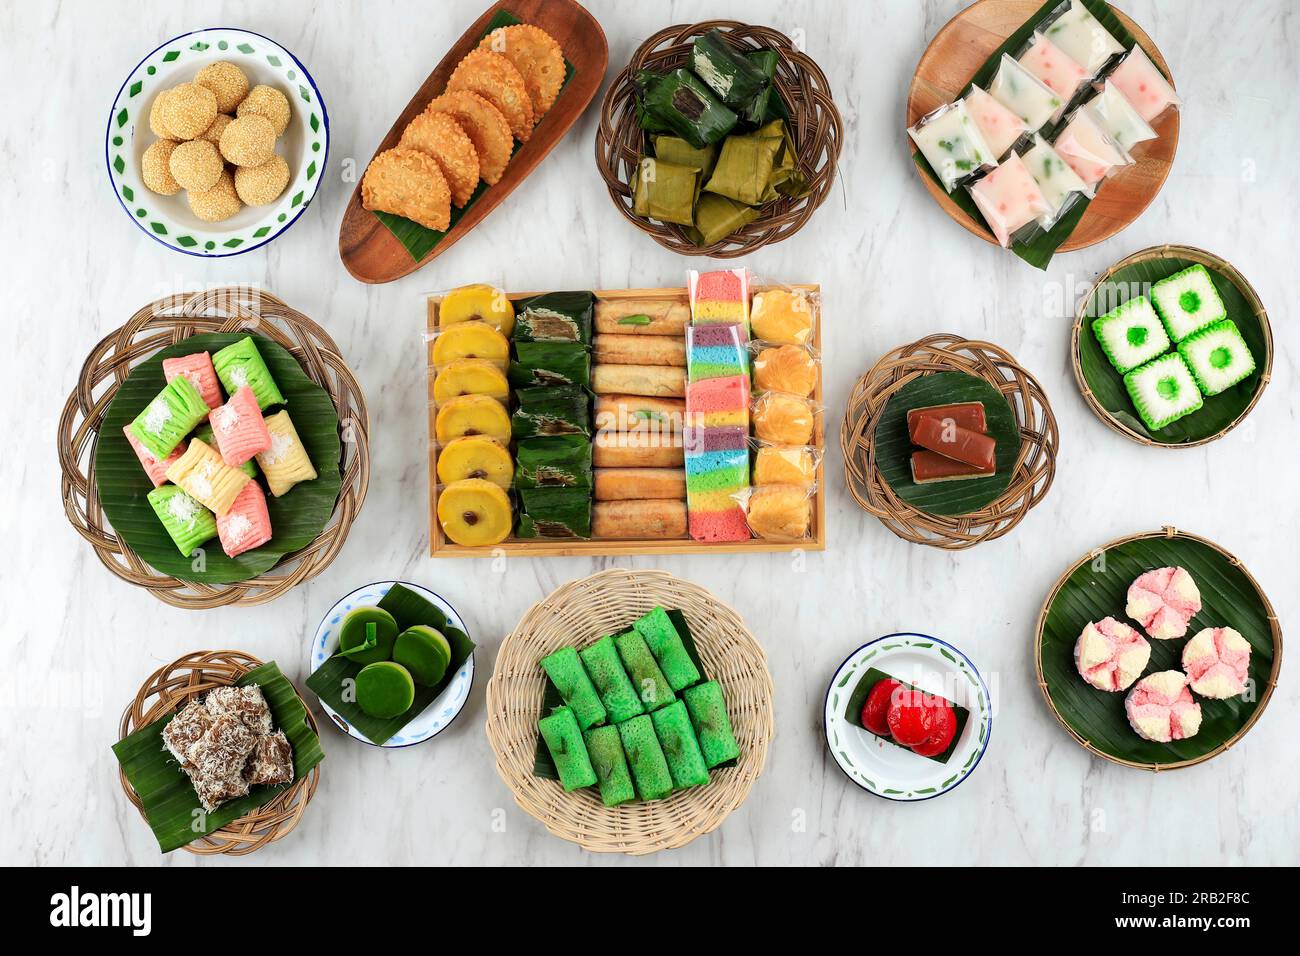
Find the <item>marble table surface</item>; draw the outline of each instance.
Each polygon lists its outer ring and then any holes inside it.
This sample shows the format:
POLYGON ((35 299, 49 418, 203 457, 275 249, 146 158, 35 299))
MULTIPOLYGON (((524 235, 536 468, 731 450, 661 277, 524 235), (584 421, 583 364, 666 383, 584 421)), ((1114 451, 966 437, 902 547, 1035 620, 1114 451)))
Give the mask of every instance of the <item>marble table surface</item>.
POLYGON ((830 421, 837 424, 852 383, 887 350, 938 330, 987 339, 1006 347, 1044 384, 1061 426, 1061 452, 1051 493, 1010 536, 959 554, 906 544, 858 508, 845 491, 838 448, 829 453, 829 549, 797 564, 787 555, 652 558, 433 561, 428 555, 423 293, 476 280, 518 289, 676 285, 704 261, 679 258, 647 240, 615 212, 593 168, 594 107, 505 205, 431 267, 384 287, 357 284, 337 261, 337 227, 353 182, 396 112, 484 2, 212 3, 142 0, 127 19, 107 4, 7 4, 0 13, 0 70, 12 105, 0 132, 0 158, 13 173, 0 201, 4 315, 0 363, 7 453, 0 456, 3 630, 0 860, 28 864, 248 865, 277 864, 630 864, 565 844, 517 808, 494 768, 484 730, 484 688, 500 642, 528 607, 563 583, 606 567, 663 568, 697 582, 740 611, 766 649, 775 686, 776 733, 764 771, 744 804, 714 833, 640 864, 1274 864, 1298 862, 1300 765, 1292 758, 1300 695, 1286 671, 1265 716, 1241 743, 1208 764, 1157 776, 1092 759, 1053 721, 1035 685, 1031 646, 1036 613, 1055 578, 1081 554, 1120 535, 1174 524, 1235 551, 1270 595, 1285 627, 1300 617, 1297 411, 1294 289, 1300 126, 1291 95, 1300 85, 1296 7, 1286 0, 1223 5, 1215 0, 1120 0, 1165 52, 1185 100, 1178 157, 1161 195, 1135 224, 1106 243, 1057 258, 1045 273, 963 232, 931 201, 907 158, 902 123, 904 92, 922 49, 962 0, 589 2, 609 37, 611 74, 647 35, 671 23, 730 16, 798 33, 827 74, 847 127, 838 185, 809 228, 743 263, 764 277, 821 283, 826 303, 825 365, 830 421), (191 612, 172 609, 108 574, 62 514, 54 425, 91 345, 160 294, 229 282, 257 283, 318 320, 334 336, 365 389, 372 417, 373 476, 368 499, 339 558, 319 577, 264 607, 191 612), (122 793, 112 752, 121 710, 149 671, 192 649, 236 646, 279 663, 296 682, 305 678, 306 641, 328 606, 354 586, 382 577, 406 578, 437 590, 464 613, 478 642, 478 679, 464 716, 432 744, 391 753, 360 745, 327 728, 321 786, 299 828, 284 841, 239 861, 159 853, 149 831, 122 793), (146 51, 171 36, 205 25, 239 25, 275 38, 308 64, 328 104, 334 138, 322 191, 298 225, 268 248, 208 262, 171 253, 128 223, 105 182, 101 141, 105 111, 122 78, 146 51), (1143 448, 1106 429, 1085 407, 1071 376, 1067 341, 1075 302, 1098 272, 1131 252, 1168 241, 1206 247, 1238 265, 1268 305, 1277 342, 1272 381, 1249 421, 1218 443, 1184 452, 1143 448), (925 804, 897 805, 859 791, 831 762, 821 732, 822 695, 839 661, 865 640, 903 629, 938 635, 963 648, 995 688, 995 733, 985 761, 961 789, 925 804))

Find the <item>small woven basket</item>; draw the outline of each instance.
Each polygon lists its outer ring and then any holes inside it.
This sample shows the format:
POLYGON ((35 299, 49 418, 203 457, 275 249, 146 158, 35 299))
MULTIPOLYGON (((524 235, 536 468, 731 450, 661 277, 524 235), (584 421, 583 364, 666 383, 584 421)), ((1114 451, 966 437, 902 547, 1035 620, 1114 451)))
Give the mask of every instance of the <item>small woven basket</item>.
POLYGON ((636 50, 627 66, 613 78, 604 98, 595 139, 596 164, 607 186, 611 198, 622 215, 661 245, 682 255, 705 255, 717 258, 737 258, 797 233, 828 196, 834 182, 843 136, 843 123, 824 73, 789 37, 769 27, 748 25, 732 20, 715 20, 669 27, 653 35, 636 50), (688 63, 694 38, 716 27, 734 47, 743 51, 772 48, 778 55, 774 87, 789 111, 789 125, 800 165, 808 179, 809 191, 799 199, 784 197, 763 206, 760 217, 715 244, 705 247, 694 244, 681 226, 651 221, 633 214, 631 182, 643 154, 646 133, 637 124, 632 76, 643 68, 663 73, 688 63))
POLYGON ((904 541, 959 551, 1009 533, 1046 494, 1053 480, 1059 436, 1056 420, 1040 384, 1009 353, 992 343, 966 340, 948 332, 932 335, 888 353, 856 383, 848 402, 840 436, 847 485, 856 502, 904 541), (876 463, 875 429, 891 397, 915 378, 934 372, 957 371, 985 379, 1003 394, 1015 414, 1021 437, 1021 446, 1008 487, 997 499, 981 509, 959 516, 934 515, 919 510, 897 497, 881 476, 876 463))
POLYGON ((717 828, 744 799, 763 768, 773 729, 773 689, 763 650, 735 612, 701 588, 665 572, 611 569, 563 586, 530 609, 501 646, 487 691, 487 732, 499 772, 521 809, 542 823, 553 834, 595 852, 620 852, 637 855, 680 847, 717 828), (605 808, 594 787, 566 793, 557 781, 536 776, 532 773, 546 679, 537 661, 561 647, 587 643, 605 634, 616 633, 657 606, 681 610, 687 618, 706 674, 721 684, 741 755, 737 766, 714 770, 710 784, 674 793, 666 799, 605 808))
POLYGON ((1278 684, 1282 655, 1282 635, 1276 611, 1256 579, 1235 555, 1203 537, 1165 526, 1163 530, 1130 535, 1113 540, 1097 548, 1077 561, 1059 576, 1044 601, 1037 619, 1034 640, 1034 660, 1037 684, 1051 713, 1072 739, 1092 755, 1123 766, 1154 772, 1160 772, 1194 766, 1225 752, 1241 740, 1260 718, 1278 684), (1138 762, 1115 756, 1096 747, 1069 724, 1057 708, 1043 671, 1042 646, 1048 616, 1060 590, 1074 573, 1085 563, 1095 560, 1097 555, 1129 543, 1154 538, 1185 538, 1196 541, 1222 555, 1248 579, 1264 607, 1274 645, 1274 655, 1269 676, 1257 705, 1244 725, 1217 748, 1194 759, 1163 764, 1138 762))
POLYGON ((1100 275, 1080 301, 1071 335, 1071 363, 1076 382, 1090 410, 1112 430, 1144 446, 1169 449, 1193 448, 1218 440, 1238 426, 1255 408, 1270 381, 1273 361, 1273 337, 1267 312, 1258 294, 1236 267, 1223 258, 1196 247, 1166 244, 1141 250, 1113 265, 1100 275), (1260 383, 1249 404, 1236 419, 1215 434, 1195 441, 1178 443, 1157 442, 1127 426, 1102 405, 1088 383, 1080 361, 1081 336, 1085 333, 1088 320, 1098 317, 1089 313, 1089 308, 1098 291, 1115 273, 1138 263, 1169 258, 1183 259, 1198 263, 1228 279, 1245 297, 1262 329, 1265 343, 1265 353, 1260 362, 1262 370, 1260 383))
MULTIPOLYGON (((192 652, 161 668, 150 675, 123 713, 120 725, 120 738, 124 738, 185 705, 190 700, 216 687, 232 685, 246 673, 262 664, 260 660, 240 651, 221 650, 192 652)), ((285 837, 297 826, 317 788, 320 772, 320 765, 258 809, 184 846, 185 851, 201 855, 246 855, 285 837)), ((119 768, 120 783, 128 799, 144 817, 142 805, 123 770, 119 768)), ((307 721, 313 732, 319 732, 314 716, 304 702, 307 721)))
POLYGON ((83 363, 76 390, 68 398, 59 421, 57 437, 65 511, 71 524, 93 547, 101 562, 119 578, 150 591, 157 599, 176 607, 199 609, 234 604, 254 605, 268 602, 323 571, 337 555, 366 496, 369 481, 368 414, 360 385, 339 355, 338 347, 322 327, 267 292, 243 286, 167 296, 141 308, 127 323, 101 340, 83 363), (344 431, 341 491, 328 525, 306 548, 284 555, 273 572, 230 585, 195 584, 157 573, 106 525, 94 473, 94 456, 101 421, 117 391, 135 365, 165 348, 197 334, 232 332, 250 329, 284 347, 302 366, 305 373, 331 396, 344 431))

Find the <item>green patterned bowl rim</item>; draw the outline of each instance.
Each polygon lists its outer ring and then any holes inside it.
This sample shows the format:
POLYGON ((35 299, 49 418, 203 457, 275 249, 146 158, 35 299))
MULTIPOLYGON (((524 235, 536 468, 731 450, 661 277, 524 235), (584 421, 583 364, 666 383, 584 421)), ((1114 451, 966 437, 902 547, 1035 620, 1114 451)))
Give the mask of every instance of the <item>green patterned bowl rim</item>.
POLYGON ((199 257, 220 257, 237 255, 263 246, 288 230, 303 214, 319 189, 329 150, 329 120, 324 101, 306 66, 284 47, 269 38, 241 28, 211 27, 182 34, 159 45, 136 65, 118 91, 108 118, 105 145, 105 160, 110 182, 125 213, 145 234, 172 250, 199 257), (138 126, 148 133, 148 114, 143 108, 160 67, 189 59, 211 60, 210 50, 232 59, 253 58, 260 67, 277 70, 289 92, 296 90, 300 101, 306 105, 306 115, 294 111, 303 132, 303 166, 291 175, 289 186, 277 201, 265 207, 263 218, 237 230, 199 230, 178 224, 162 210, 148 208, 149 198, 160 198, 143 188, 129 155, 138 126))
MULTIPOLYGON (((876 796, 900 802, 919 802, 935 798, 956 788, 976 769, 989 745, 993 719, 991 697, 980 673, 967 656, 956 647, 940 639, 914 632, 901 632, 883 636, 860 646, 843 661, 828 685, 824 709, 824 731, 827 745, 837 765, 859 787, 876 796), (971 699, 968 742, 956 750, 951 759, 958 762, 959 768, 941 782, 918 789, 890 785, 890 781, 875 779, 854 764, 840 738, 841 731, 851 727, 842 712, 855 676, 880 663, 882 656, 901 649, 917 652, 934 660, 939 669, 959 676, 971 685, 975 697, 971 699)), ((852 728, 856 732, 867 733, 859 728, 852 728)))

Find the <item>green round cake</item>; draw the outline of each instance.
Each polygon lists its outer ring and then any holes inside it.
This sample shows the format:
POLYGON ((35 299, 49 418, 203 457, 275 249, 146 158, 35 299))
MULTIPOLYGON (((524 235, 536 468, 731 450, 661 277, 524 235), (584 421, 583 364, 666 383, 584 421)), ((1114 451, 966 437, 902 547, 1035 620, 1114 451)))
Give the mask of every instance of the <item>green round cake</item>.
POLYGON ((380 719, 394 718, 404 713, 412 706, 414 699, 414 683, 410 674, 404 666, 390 661, 381 661, 364 666, 356 676, 356 703, 369 716, 380 719))
POLYGON ((390 660, 398 633, 398 625, 392 615, 384 609, 374 606, 356 607, 347 613, 340 624, 338 653, 359 664, 367 665, 390 660))
POLYGON ((446 637, 439 630, 427 625, 415 625, 402 632, 397 638, 393 648, 392 660, 406 667, 415 683, 425 686, 435 686, 443 679, 451 659, 451 647, 446 637))

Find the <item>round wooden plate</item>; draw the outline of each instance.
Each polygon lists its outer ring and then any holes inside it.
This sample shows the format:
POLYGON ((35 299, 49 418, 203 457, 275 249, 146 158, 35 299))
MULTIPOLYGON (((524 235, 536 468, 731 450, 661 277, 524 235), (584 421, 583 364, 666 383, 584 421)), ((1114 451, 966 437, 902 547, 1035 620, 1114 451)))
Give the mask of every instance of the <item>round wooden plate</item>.
MULTIPOLYGON (((955 101, 978 70, 998 47, 1042 6, 1040 0, 977 0, 942 27, 923 53, 908 90, 905 127, 914 125, 920 118, 940 106, 955 101)), ((1179 110, 1168 110, 1152 124, 1159 138, 1134 147, 1132 154, 1136 162, 1102 185, 1070 237, 1059 247, 1059 253, 1082 249, 1111 238, 1137 219, 1155 198, 1169 174, 1177 147, 1180 127, 1179 110)), ((987 226, 958 207, 939 184, 918 167, 916 172, 929 192, 954 221, 971 233, 993 244, 996 240, 987 226)), ((1171 76, 1167 62, 1147 34, 1122 11, 1111 6, 1118 18, 1149 54, 1158 67, 1171 76)), ((904 133, 912 154, 916 147, 904 133)))

